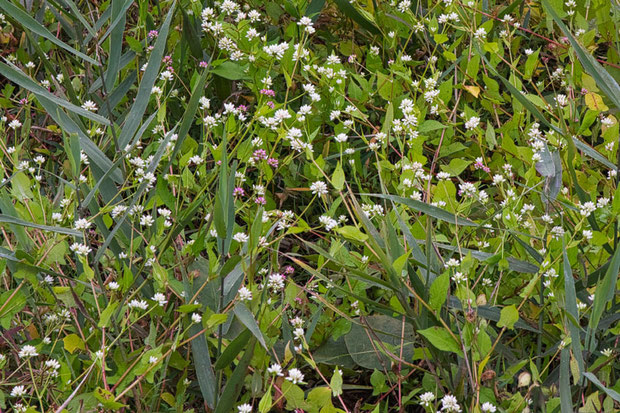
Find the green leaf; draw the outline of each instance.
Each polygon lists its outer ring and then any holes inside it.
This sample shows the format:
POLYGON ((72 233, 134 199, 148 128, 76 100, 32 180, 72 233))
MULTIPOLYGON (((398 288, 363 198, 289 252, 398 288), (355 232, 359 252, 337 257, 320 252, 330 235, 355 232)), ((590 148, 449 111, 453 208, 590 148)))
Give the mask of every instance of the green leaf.
POLYGON ((226 61, 210 69, 211 73, 215 74, 229 80, 237 80, 246 79, 249 77, 245 72, 246 67, 240 65, 231 61, 226 61))
POLYGON ((13 316, 22 310, 26 304, 26 296, 21 291, 9 290, 0 294, 0 324, 5 330, 10 328, 13 316))
POLYGON ((116 411, 125 406, 125 405, 119 402, 114 402, 115 396, 109 391, 99 387, 97 387, 93 394, 98 401, 106 408, 116 411))
POLYGON ((106 308, 101 312, 100 321, 99 319, 98 326, 99 328, 103 328, 107 327, 113 314, 119 306, 119 301, 114 301, 116 302, 110 302, 106 308))
POLYGON ((461 355, 463 354, 459 344, 453 337, 445 328, 441 327, 433 327, 422 330, 417 331, 428 340, 433 346, 442 351, 446 351, 455 353, 461 355))
POLYGON ((514 325, 519 319, 519 314, 517 308, 513 305, 503 307, 500 314, 500 318, 496 325, 499 327, 505 327, 509 329, 514 329, 514 325))
POLYGON ((9 16, 19 23, 23 28, 32 32, 48 40, 54 44, 96 66, 99 65, 97 61, 68 45, 60 40, 26 12, 6 0, 0 0, 0 8, 4 10, 8 16, 9 16))
POLYGON ((344 226, 335 229, 335 231, 342 235, 346 238, 353 241, 364 242, 368 239, 368 236, 360 231, 357 227, 351 226, 344 226))
POLYGON ((446 272, 435 279, 430 288, 429 304, 435 311, 439 311, 441 307, 446 301, 450 282, 450 278, 448 273, 446 272))
POLYGON ((339 192, 343 189, 345 181, 345 177, 343 169, 340 162, 339 161, 334 171, 332 178, 332 184, 339 192))
POLYGON ((282 393, 287 402, 286 409, 290 411, 297 409, 301 409, 306 410, 308 406, 305 401, 304 392, 300 387, 294 384, 290 381, 284 381, 282 384, 282 393))
POLYGON ((441 123, 435 120, 426 120, 419 126, 418 131, 421 133, 427 133, 435 130, 448 128, 448 126, 441 123))
POLYGON ((63 338, 64 347, 69 353, 73 354, 76 349, 85 350, 85 345, 83 340, 76 334, 69 334, 63 338))
POLYGON ((343 381, 342 372, 337 366, 334 370, 334 372, 330 381, 330 386, 332 393, 333 397, 337 397, 343 393, 342 389, 343 381))
POLYGON ((392 357, 386 350, 390 351, 392 355, 405 359, 410 360, 413 355, 413 345, 414 339, 413 328, 410 323, 405 323, 401 320, 384 315, 374 315, 364 318, 364 325, 360 324, 360 320, 356 319, 352 325, 351 330, 343 337, 349 354, 358 365, 368 369, 377 369, 381 370, 386 366, 390 366, 392 357))
POLYGON ((258 406, 259 412, 260 413, 267 413, 271 411, 272 403, 271 388, 269 388, 265 393, 261 399, 258 406))

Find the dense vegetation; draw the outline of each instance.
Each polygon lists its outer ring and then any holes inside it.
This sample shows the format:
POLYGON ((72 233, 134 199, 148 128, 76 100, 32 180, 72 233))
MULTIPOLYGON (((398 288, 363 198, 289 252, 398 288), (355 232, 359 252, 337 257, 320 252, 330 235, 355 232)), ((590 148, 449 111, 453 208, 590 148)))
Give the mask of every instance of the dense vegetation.
POLYGON ((620 297, 617 292, 620 257, 619 213, 620 8, 605 0, 462 1, 296 0, 258 1, 0 0, 0 231, 0 412, 271 412, 608 412, 620 410, 620 297))

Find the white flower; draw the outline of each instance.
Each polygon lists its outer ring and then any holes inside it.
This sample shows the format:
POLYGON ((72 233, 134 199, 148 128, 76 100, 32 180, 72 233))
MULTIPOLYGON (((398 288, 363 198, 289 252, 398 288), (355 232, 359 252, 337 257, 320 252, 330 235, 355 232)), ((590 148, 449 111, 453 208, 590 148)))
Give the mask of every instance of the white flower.
POLYGON ((233 235, 233 240, 234 240, 240 243, 244 243, 248 241, 249 240, 249 236, 246 234, 242 232, 238 232, 233 235))
POLYGON ((97 106, 93 101, 89 100, 87 100, 80 106, 84 109, 88 111, 95 112, 97 111, 97 106))
POLYGON ((150 214, 146 214, 146 215, 141 216, 140 221, 140 225, 143 226, 150 227, 154 224, 154 220, 152 216, 150 214))
POLYGON ((20 397, 26 394, 27 393, 26 389, 24 385, 20 385, 13 387, 13 388, 10 393, 11 397, 20 397))
POLYGON ((464 281, 465 281, 467 277, 461 272, 454 272, 456 273, 452 276, 452 280, 457 284, 459 284, 464 281))
POLYGON ((204 161, 204 159, 198 155, 193 155, 195 156, 190 157, 188 161, 188 165, 192 165, 192 164, 197 166, 202 164, 204 161))
POLYGON ((301 18, 297 24, 304 27, 304 30, 310 34, 314 33, 315 31, 312 20, 309 17, 305 16, 301 18))
POLYGON ((497 409, 496 408, 493 404, 489 402, 486 402, 482 404, 481 409, 484 412, 495 413, 497 409))
POLYGON ((108 283, 107 288, 113 291, 117 290, 120 287, 118 283, 114 281, 108 283))
POLYGON ((613 356, 613 349, 609 348, 605 348, 601 353, 605 356, 609 358, 613 356))
POLYGON ((44 282, 50 285, 52 285, 54 282, 54 278, 50 275, 46 275, 44 279, 44 282))
POLYGON ((448 268, 453 267, 457 267, 460 265, 460 261, 459 260, 454 258, 450 258, 446 263, 445 266, 448 268))
POLYGON ((589 201, 587 202, 578 206, 580 210, 580 214, 585 217, 589 216, 589 215, 597 209, 596 204, 593 202, 589 201))
POLYGON ((8 125, 11 129, 15 130, 20 127, 22 126, 22 124, 19 120, 15 119, 8 124, 8 125))
POLYGON ((341 133, 337 135, 334 138, 337 142, 342 143, 346 142, 348 138, 348 137, 345 133, 341 133))
POLYGON ((78 219, 74 224, 74 228, 77 230, 85 230, 89 228, 93 224, 86 219, 82 218, 83 219, 78 219))
POLYGON ((241 287, 238 292, 240 301, 251 301, 252 299, 252 293, 249 289, 244 286, 245 287, 241 287))
POLYGON ((528 48, 524 50, 525 54, 528 56, 534 53, 534 51, 532 49, 528 48))
POLYGON ((272 290, 272 292, 276 293, 284 288, 285 280, 285 279, 281 274, 277 273, 272 273, 274 274, 269 275, 268 280, 267 287, 272 290))
POLYGON ((156 301, 159 305, 163 307, 167 302, 166 296, 162 293, 156 293, 152 298, 152 300, 156 301))
POLYGON ((475 129, 479 124, 480 122, 480 118, 473 116, 465 123, 465 126, 467 130, 475 129))
POLYGON ((593 236, 593 232, 589 230, 583 230, 582 234, 585 240, 591 240, 593 236))
POLYGON ((397 7, 398 9, 401 13, 405 13, 411 6, 411 1, 409 0, 404 0, 400 2, 397 7))
POLYGON ((115 218, 120 215, 124 213, 127 209, 127 207, 123 205, 117 205, 112 209, 111 214, 112 218, 115 218))
POLYGON ((420 405, 428 407, 434 401, 435 397, 435 395, 431 392, 424 392, 420 397, 420 405))
POLYGON ((251 413, 252 411, 252 406, 249 404, 245 403, 237 407, 238 413, 251 413))
POLYGON ((78 255, 87 256, 91 251, 92 253, 92 249, 85 244, 81 244, 76 242, 77 243, 73 243, 70 247, 71 251, 72 251, 78 255))
POLYGON ((173 80, 173 75, 170 71, 166 70, 160 74, 160 78, 161 80, 165 80, 169 81, 173 80))
POLYGON ((304 338, 305 332, 303 328, 298 327, 293 331, 293 335, 296 340, 300 340, 304 338))
POLYGON ((312 194, 324 195, 328 193, 327 185, 322 181, 317 181, 313 183, 312 183, 310 187, 312 194))
POLYGON ((484 28, 480 28, 476 30, 474 34, 474 37, 479 40, 486 40, 487 33, 485 29, 484 28))
POLYGON ((300 370, 295 368, 291 369, 290 369, 288 373, 288 377, 285 379, 290 381, 294 384, 301 383, 303 383, 304 376, 300 370))
POLYGON ((20 350, 18 354, 19 358, 35 357, 39 355, 37 351, 36 347, 35 347, 31 345, 24 345, 20 350))
POLYGON ((441 411, 452 412, 459 412, 462 410, 461 409, 455 396, 451 395, 446 395, 441 399, 442 407, 441 411))
POLYGON ((202 319, 202 316, 198 313, 192 313, 191 318, 192 322, 197 324, 201 323, 202 319))
POLYGON ((279 364, 273 363, 267 370, 267 372, 270 374, 278 376, 283 376, 282 369, 282 368, 279 364))
POLYGON ((324 225, 327 231, 330 231, 337 226, 338 226, 338 222, 332 218, 326 215, 321 215, 323 216, 319 217, 319 222, 323 225, 324 225))
POLYGON ((53 359, 48 359, 50 360, 46 360, 44 364, 46 368, 52 369, 53 370, 57 370, 60 368, 60 364, 57 360, 53 359))
POLYGON ((493 183, 494 185, 498 185, 506 181, 504 177, 502 175, 498 174, 497 174, 493 176, 493 183))
POLYGON ((145 310, 148 308, 148 304, 145 300, 141 300, 135 299, 130 302, 129 302, 128 306, 133 309, 135 308, 143 310, 145 310))
POLYGON ((566 95, 562 94, 558 94, 558 95, 554 97, 554 99, 556 102, 558 106, 563 107, 568 105, 568 99, 566 95))

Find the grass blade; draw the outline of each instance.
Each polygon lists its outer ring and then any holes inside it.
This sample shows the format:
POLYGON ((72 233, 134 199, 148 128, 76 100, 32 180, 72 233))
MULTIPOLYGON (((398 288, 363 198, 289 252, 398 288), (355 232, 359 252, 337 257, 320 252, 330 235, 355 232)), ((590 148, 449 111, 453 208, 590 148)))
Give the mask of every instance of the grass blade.
MULTIPOLYGON (((511 95, 515 98, 538 120, 548 127, 563 136, 564 134, 561 129, 550 123, 534 104, 506 79, 498 73, 496 69, 491 65, 482 52, 478 50, 479 54, 487 65, 489 71, 495 75, 504 85, 509 91, 511 95)), ((615 165, 609 161, 597 151, 580 141, 576 138, 572 136, 572 141, 574 142, 576 147, 583 151, 588 156, 600 162, 609 168, 616 169, 615 165)))
MULTIPOLYGON (((119 229, 123 226, 128 215, 133 206, 137 203, 139 199, 146 189, 148 183, 143 182, 134 194, 131 202, 127 209, 119 219, 114 227, 107 237, 102 245, 98 250, 94 260, 95 262, 99 262, 108 247, 114 238, 119 229)), ((147 169, 147 173, 153 173, 160 161, 166 149, 172 135, 175 133, 176 127, 170 130, 163 140, 158 150, 151 161, 147 169)))
POLYGON ((255 340, 251 339, 247 344, 247 349, 230 377, 226 383, 224 389, 215 409, 215 413, 227 413, 235 410, 233 407, 239 396, 243 387, 244 380, 247 375, 249 365, 253 355, 255 340))
POLYGON ((570 382, 570 352, 567 348, 561 349, 560 364, 560 378, 559 382, 560 398, 561 413, 574 413, 572 402, 572 396, 570 382))
POLYGON ((40 24, 26 12, 11 3, 7 0, 0 0, 0 8, 4 10, 8 16, 12 17, 16 21, 25 29, 30 31, 48 40, 56 45, 73 54, 98 67, 98 62, 85 54, 64 43, 55 36, 46 28, 40 24))
POLYGON ((253 315, 248 308, 241 302, 236 304, 233 311, 237 317, 248 329, 258 340, 263 347, 268 350, 264 337, 253 315))
POLYGON ((460 218, 447 211, 429 204, 411 199, 394 195, 384 194, 359 194, 391 200, 407 206, 417 211, 443 221, 453 224, 463 226, 472 226, 476 227, 480 225, 466 218, 460 218))
POLYGON ((370 16, 366 17, 358 10, 354 7, 352 3, 347 0, 335 0, 335 2, 342 12, 344 14, 360 25, 362 27, 373 34, 380 35, 381 33, 380 29, 369 18, 370 16))
POLYGON ((620 247, 616 249, 604 278, 596 288, 596 291, 591 315, 590 316, 586 341, 589 351, 594 351, 595 341, 594 333, 598 325, 606 305, 613 297, 615 293, 615 289, 620 269, 620 247))
POLYGON ((38 97, 43 97, 56 104, 76 114, 106 125, 110 125, 110 121, 104 117, 84 109, 56 96, 52 94, 44 88, 36 83, 22 72, 19 70, 4 63, 0 63, 0 74, 4 75, 6 78, 30 91, 38 97))
POLYGON ((620 402, 620 393, 603 385, 593 373, 588 372, 584 372, 583 375, 585 377, 598 387, 598 388, 604 392, 614 400, 617 402, 620 402))
POLYGON ((582 351, 582 347, 580 339, 580 328, 578 324, 579 316, 577 306, 577 301, 573 275, 566 248, 563 248, 563 266, 565 293, 565 303, 566 311, 570 316, 567 322, 571 338, 571 344, 573 356, 576 359, 578 366, 580 372, 585 372, 582 351))
POLYGON ((591 53, 581 46, 571 32, 562 21, 548 1, 549 0, 542 0, 542 4, 547 11, 552 17, 555 22, 560 28, 568 39, 585 71, 595 79, 596 83, 619 110, 620 108, 620 87, 616 81, 596 60, 591 53))
MULTIPOLYGON (((107 90, 112 90, 118 74, 120 65, 120 59, 122 52, 123 40, 126 18, 126 11, 128 7, 124 8, 122 4, 122 0, 112 0, 112 13, 111 18, 114 19, 113 22, 104 35, 99 41, 100 46, 108 32, 111 32, 109 46, 108 65, 105 76, 105 83, 107 90)), ((134 1, 126 1, 130 5, 134 1)))
POLYGON ((4 223, 34 228, 46 231, 69 235, 82 238, 83 234, 81 232, 68 228, 59 227, 43 225, 30 222, 22 220, 18 218, 3 214, 0 214, 0 223, 4 223))
POLYGON ((164 22, 159 32, 155 45, 148 62, 146 70, 142 78, 135 101, 130 110, 127 116, 127 120, 118 139, 120 148, 122 148, 127 145, 137 130, 147 107, 151 94, 152 88, 158 76, 161 63, 165 48, 171 21, 175 10, 176 1, 171 6, 164 22))

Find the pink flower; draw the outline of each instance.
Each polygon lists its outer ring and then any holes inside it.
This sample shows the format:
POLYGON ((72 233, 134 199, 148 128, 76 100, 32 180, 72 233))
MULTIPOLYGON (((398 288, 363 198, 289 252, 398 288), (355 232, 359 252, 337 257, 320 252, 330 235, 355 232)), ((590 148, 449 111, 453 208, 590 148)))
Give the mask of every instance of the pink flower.
POLYGON ((257 149, 253 154, 253 158, 258 161, 258 160, 267 159, 267 154, 265 150, 263 149, 257 149))
POLYGON ((202 61, 199 63, 199 67, 203 68, 207 68, 208 66, 208 62, 204 61, 202 61))
POLYGON ((264 197, 260 196, 255 198, 255 203, 261 205, 265 205, 266 203, 266 201, 264 197))
POLYGON ((279 161, 277 159, 273 158, 269 158, 267 162, 271 167, 276 168, 278 167, 279 163, 279 161))
POLYGON ((245 193, 244 189, 240 187, 236 187, 233 191, 233 195, 236 196, 243 196, 245 193))

